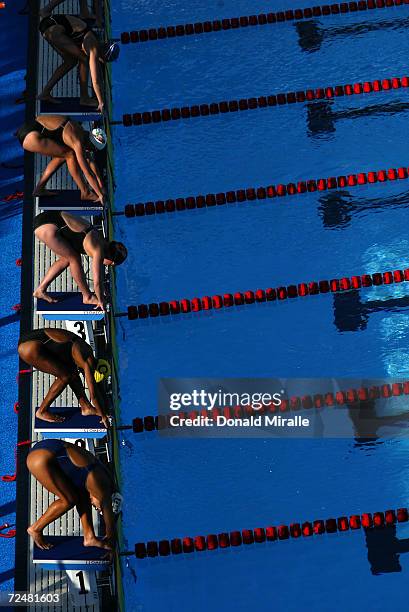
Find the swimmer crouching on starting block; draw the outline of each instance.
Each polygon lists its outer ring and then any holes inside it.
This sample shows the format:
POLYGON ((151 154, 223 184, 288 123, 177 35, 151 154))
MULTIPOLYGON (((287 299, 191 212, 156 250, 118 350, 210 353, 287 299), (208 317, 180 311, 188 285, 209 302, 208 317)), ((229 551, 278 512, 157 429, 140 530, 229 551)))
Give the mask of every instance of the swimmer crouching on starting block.
POLYGON ((80 104, 97 108, 99 112, 104 113, 104 106, 100 65, 114 61, 118 58, 120 49, 118 44, 110 42, 100 43, 95 34, 85 21, 73 15, 58 15, 47 15, 40 21, 39 28, 40 32, 43 37, 63 59, 63 63, 56 69, 38 98, 53 103, 59 102, 51 94, 53 87, 71 70, 78 64, 79 68, 80 94, 80 104), (92 85, 96 98, 88 96, 88 75, 90 71, 92 85))
POLYGON ((110 427, 104 399, 96 383, 102 380, 103 376, 98 372, 98 363, 94 356, 91 346, 74 333, 64 329, 44 328, 30 331, 21 335, 18 344, 18 353, 21 359, 29 365, 44 373, 50 374, 56 378, 42 402, 36 413, 37 418, 51 422, 64 422, 64 417, 51 413, 49 408, 66 387, 70 386, 78 401, 83 416, 98 415, 106 428, 110 427), (90 400, 88 400, 83 383, 79 375, 79 371, 83 371, 90 396, 90 400))
POLYGON ((105 301, 103 283, 103 266, 121 265, 127 256, 127 248, 120 242, 107 240, 89 222, 82 218, 65 212, 45 211, 35 217, 34 222, 35 235, 59 257, 49 269, 34 293, 34 297, 41 298, 51 303, 57 302, 46 293, 49 284, 69 266, 73 278, 82 294, 84 304, 95 304, 96 308, 105 309, 105 301), (85 254, 92 258, 92 265, 94 288, 95 294, 92 293, 88 285, 81 260, 81 254, 85 254))
POLYGON ((89 132, 83 129, 81 125, 67 116, 53 115, 42 115, 33 120, 27 122, 20 127, 15 134, 24 150, 33 153, 38 153, 52 158, 48 164, 33 192, 34 196, 55 195, 55 192, 46 191, 45 187, 48 181, 62 164, 66 163, 68 170, 79 189, 81 200, 100 201, 103 205, 106 195, 101 175, 94 159, 94 151, 105 149, 107 138, 105 131, 101 128, 96 128, 89 132), (86 177, 85 181, 81 173, 86 177))
POLYGON ((91 453, 77 445, 57 439, 46 439, 37 443, 31 448, 27 458, 27 466, 30 472, 42 485, 48 491, 56 496, 55 500, 41 517, 26 530, 33 539, 35 544, 42 549, 49 549, 53 546, 44 538, 43 531, 46 526, 62 516, 75 506, 79 515, 83 530, 83 546, 92 546, 107 549, 108 554, 112 553, 115 540, 115 521, 112 506, 112 497, 115 489, 113 480, 106 467, 91 453), (101 540, 96 537, 93 526, 91 505, 95 507, 102 515, 105 523, 105 537, 101 540))

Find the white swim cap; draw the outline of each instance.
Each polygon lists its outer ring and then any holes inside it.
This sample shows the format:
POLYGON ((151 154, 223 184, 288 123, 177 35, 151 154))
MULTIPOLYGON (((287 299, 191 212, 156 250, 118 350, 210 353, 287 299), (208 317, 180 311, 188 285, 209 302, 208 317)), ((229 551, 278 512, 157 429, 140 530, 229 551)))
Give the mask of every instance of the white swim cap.
POLYGON ((107 143, 107 136, 105 131, 101 128, 94 128, 90 133, 90 142, 99 150, 100 150, 104 149, 107 143))

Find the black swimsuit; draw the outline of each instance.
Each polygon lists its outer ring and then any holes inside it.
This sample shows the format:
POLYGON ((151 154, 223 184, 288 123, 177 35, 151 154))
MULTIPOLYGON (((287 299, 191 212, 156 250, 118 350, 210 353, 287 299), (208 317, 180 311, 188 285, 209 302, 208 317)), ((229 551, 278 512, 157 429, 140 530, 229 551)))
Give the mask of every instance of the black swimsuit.
POLYGON ((54 15, 43 18, 40 22, 39 27, 40 32, 42 35, 51 27, 55 25, 60 25, 64 27, 64 33, 74 42, 79 45, 82 45, 84 39, 86 34, 91 31, 91 28, 86 24, 85 28, 78 32, 73 30, 73 28, 69 20, 66 15, 54 15))
POLYGON ((27 135, 32 132, 36 132, 40 134, 43 138, 48 138, 61 145, 65 145, 63 138, 63 132, 66 125, 70 120, 70 117, 66 117, 59 127, 53 129, 49 129, 44 126, 36 120, 31 120, 24 124, 17 130, 16 135, 21 145, 23 145, 24 140, 27 135))
POLYGON ((36 329, 31 331, 23 333, 20 337, 18 341, 18 345, 24 342, 33 340, 40 341, 43 345, 53 340, 46 334, 45 329, 36 329))
POLYGON ((87 234, 94 228, 91 224, 84 231, 74 231, 68 227, 60 212, 56 211, 44 211, 35 217, 33 226, 34 230, 43 225, 50 224, 57 226, 59 232, 67 241, 78 254, 86 254, 83 245, 84 240, 87 234))
POLYGON ((41 328, 39 329, 35 329, 21 334, 21 335, 18 341, 18 345, 25 342, 30 341, 39 341, 44 345, 50 342, 50 350, 52 344, 62 345, 67 343, 76 341, 76 338, 72 339, 70 338, 62 342, 60 341, 58 342, 49 337, 45 330, 50 329, 54 328, 41 328))

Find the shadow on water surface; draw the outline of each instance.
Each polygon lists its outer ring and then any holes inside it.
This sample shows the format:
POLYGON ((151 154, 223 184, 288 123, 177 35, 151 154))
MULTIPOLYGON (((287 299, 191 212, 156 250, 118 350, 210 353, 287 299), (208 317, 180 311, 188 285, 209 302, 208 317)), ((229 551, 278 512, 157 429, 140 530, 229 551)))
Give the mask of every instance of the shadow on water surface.
POLYGON ((399 18, 401 19, 385 20, 373 22, 365 22, 347 25, 348 26, 322 27, 318 20, 302 21, 293 23, 298 35, 298 43, 302 51, 309 53, 320 51, 323 41, 330 41, 336 38, 355 37, 372 32, 394 30, 407 30, 409 26, 409 18, 399 18))

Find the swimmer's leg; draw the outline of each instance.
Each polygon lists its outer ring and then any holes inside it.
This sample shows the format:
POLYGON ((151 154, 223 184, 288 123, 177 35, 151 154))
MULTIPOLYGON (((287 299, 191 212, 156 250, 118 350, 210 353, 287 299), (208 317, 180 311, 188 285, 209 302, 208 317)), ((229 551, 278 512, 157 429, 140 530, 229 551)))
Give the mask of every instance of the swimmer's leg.
POLYGON ((65 33, 63 26, 58 25, 54 25, 45 32, 44 37, 54 49, 63 59, 63 63, 56 69, 44 88, 42 92, 37 98, 53 102, 57 101, 50 95, 53 88, 63 76, 73 69, 78 62, 88 62, 87 56, 65 33))
POLYGON ((61 165, 65 164, 65 159, 62 157, 54 157, 47 165, 43 173, 32 194, 34 196, 46 196, 57 195, 58 191, 53 192, 45 189, 45 187, 48 181, 55 173, 61 165))
MULTIPOLYGON (((89 288, 84 271, 82 266, 81 257, 72 247, 57 231, 57 227, 52 224, 44 224, 35 230, 36 237, 43 242, 58 256, 69 263, 70 271, 73 278, 82 294, 84 303, 91 304, 95 303, 95 298, 89 288)), ((50 281, 51 276, 46 275, 39 285, 38 290, 46 292, 50 281)))
POLYGON ((79 491, 78 501, 76 507, 83 528, 84 546, 93 546, 101 548, 109 548, 104 541, 97 538, 93 527, 92 514, 92 509, 89 494, 85 491, 79 491))
POLYGON ((35 415, 40 419, 52 422, 61 422, 65 420, 64 418, 51 413, 49 409, 52 404, 58 396, 62 393, 69 383, 72 373, 70 369, 52 353, 48 351, 45 345, 38 341, 29 340, 20 344, 18 348, 19 357, 28 364, 43 372, 56 377, 56 379, 50 387, 35 415))
POLYGON ((80 377, 76 371, 72 376, 69 382, 69 385, 73 391, 78 400, 81 410, 82 415, 85 416, 95 415, 98 414, 97 410, 91 404, 87 397, 84 386, 80 377))
POLYGON ((58 497, 48 508, 44 514, 27 529, 28 534, 33 538, 35 544, 42 549, 49 549, 53 546, 45 540, 43 535, 43 531, 45 527, 63 515, 77 504, 78 497, 75 491, 56 461, 53 453, 46 449, 39 449, 31 452, 27 458, 27 466, 32 475, 51 493, 58 497))

